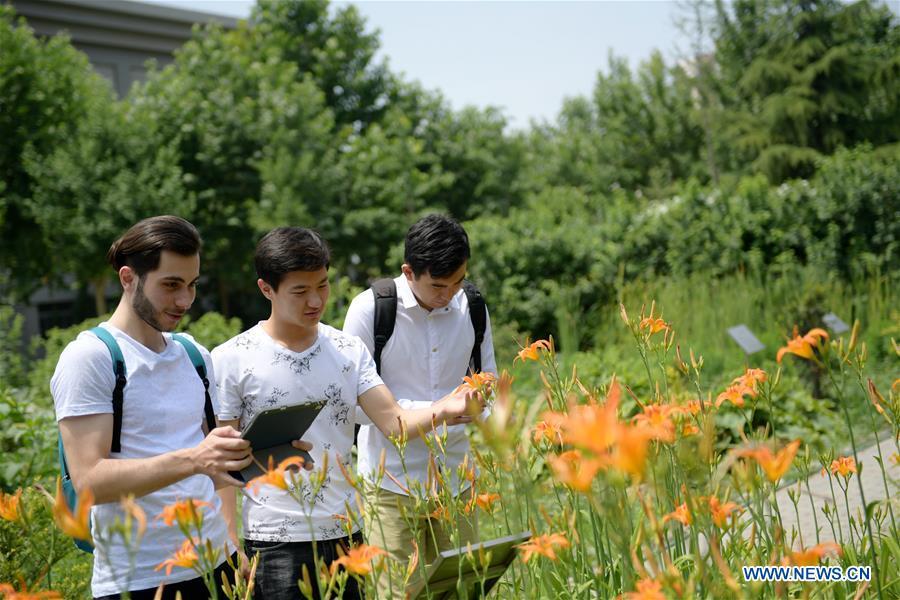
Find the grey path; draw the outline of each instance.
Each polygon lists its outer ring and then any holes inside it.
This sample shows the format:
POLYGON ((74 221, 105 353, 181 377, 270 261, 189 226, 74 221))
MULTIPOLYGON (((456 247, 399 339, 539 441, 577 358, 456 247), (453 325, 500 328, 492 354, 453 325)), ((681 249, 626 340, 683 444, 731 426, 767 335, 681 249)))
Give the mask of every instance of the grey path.
POLYGON ((891 525, 891 515, 884 500, 890 495, 894 517, 900 528, 900 502, 897 497, 900 486, 900 467, 889 458, 896 451, 891 438, 881 442, 881 449, 884 456, 887 475, 887 487, 878 462, 878 451, 875 445, 858 451, 859 462, 863 465, 861 474, 852 474, 847 485, 847 504, 839 484, 840 476, 833 476, 834 497, 827 475, 816 474, 809 477, 809 491, 804 483, 799 489, 800 495, 796 513, 788 492, 792 490, 796 494, 798 490, 797 483, 784 487, 777 492, 776 497, 786 533, 794 548, 807 547, 826 541, 848 542, 859 537, 860 530, 864 535, 864 509, 857 478, 861 479, 865 497, 867 503, 880 502, 878 509, 874 512, 873 533, 890 535, 891 525), (827 517, 823 510, 827 504, 831 510, 835 507, 836 498, 838 514, 827 517), (847 512, 846 504, 854 521, 852 534, 847 512), (818 542, 816 532, 816 519, 818 523, 818 542))

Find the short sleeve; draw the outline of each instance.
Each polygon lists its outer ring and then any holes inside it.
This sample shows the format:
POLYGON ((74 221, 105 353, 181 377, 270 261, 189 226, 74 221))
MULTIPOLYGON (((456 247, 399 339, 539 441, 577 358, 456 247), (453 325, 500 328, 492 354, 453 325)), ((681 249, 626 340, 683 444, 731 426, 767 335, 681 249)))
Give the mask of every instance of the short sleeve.
POLYGON ((242 411, 241 392, 238 377, 238 366, 232 346, 227 343, 214 349, 211 356, 215 375, 215 386, 217 394, 216 413, 220 421, 235 420, 240 418, 242 411))
POLYGON ((357 337, 356 337, 359 350, 357 365, 358 380, 357 389, 357 398, 367 391, 379 385, 383 385, 383 382, 378 373, 373 359, 369 351, 357 337))
POLYGON ((57 421, 71 417, 113 413, 112 398, 115 381, 111 357, 105 344, 93 334, 82 332, 74 341, 67 345, 62 353, 50 382, 51 393, 53 397, 57 421))
POLYGON ((344 321, 343 330, 347 334, 355 336, 361 339, 363 343, 370 353, 374 351, 374 335, 373 331, 374 323, 374 297, 371 289, 363 292, 356 296, 351 303, 344 321))

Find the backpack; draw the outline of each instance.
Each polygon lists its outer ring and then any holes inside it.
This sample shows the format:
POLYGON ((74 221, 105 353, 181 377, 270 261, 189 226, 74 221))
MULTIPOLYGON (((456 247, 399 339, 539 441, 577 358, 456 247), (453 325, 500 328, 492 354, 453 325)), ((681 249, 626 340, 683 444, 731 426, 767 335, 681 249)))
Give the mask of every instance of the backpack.
MULTIPOLYGON (((381 354, 395 327, 397 304, 397 294, 396 285, 393 279, 387 278, 375 281, 371 288, 373 292, 375 301, 374 322, 374 348, 373 357, 379 375, 381 367, 381 354)), ((484 339, 487 319, 486 312, 486 305, 482 294, 472 282, 465 279, 462 286, 469 303, 470 317, 475 335, 475 339, 469 364, 469 372, 481 372, 481 346, 484 339)))
MULTIPOLYGON (((127 383, 126 370, 123 356, 120 348, 113 335, 105 329, 99 326, 88 330, 103 341, 110 353, 115 377, 115 386, 112 394, 113 412, 113 430, 111 452, 121 452, 121 434, 123 414, 124 389, 127 383)), ((207 425, 210 431, 217 425, 209 393, 209 382, 207 375, 205 362, 196 346, 185 337, 179 334, 173 334, 172 339, 181 344, 186 351, 198 375, 204 384, 205 396, 204 412, 207 425)), ((78 502, 77 492, 69 475, 62 439, 59 435, 58 446, 58 456, 62 481, 63 495, 70 510, 74 511, 78 502)), ((93 544, 84 540, 74 540, 76 547, 85 552, 93 553, 93 544)))

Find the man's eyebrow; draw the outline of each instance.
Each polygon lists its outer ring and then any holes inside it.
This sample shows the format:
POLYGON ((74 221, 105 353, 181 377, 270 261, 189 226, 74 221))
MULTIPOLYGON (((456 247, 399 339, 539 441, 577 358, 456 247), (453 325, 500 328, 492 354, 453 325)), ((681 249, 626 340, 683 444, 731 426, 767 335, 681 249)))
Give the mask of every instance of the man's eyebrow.
MULTIPOLYGON (((165 282, 172 282, 183 283, 186 281, 182 277, 174 275, 170 275, 172 276, 167 276, 160 279, 165 282)), ((195 278, 189 283, 195 283, 199 280, 199 276, 195 278)))

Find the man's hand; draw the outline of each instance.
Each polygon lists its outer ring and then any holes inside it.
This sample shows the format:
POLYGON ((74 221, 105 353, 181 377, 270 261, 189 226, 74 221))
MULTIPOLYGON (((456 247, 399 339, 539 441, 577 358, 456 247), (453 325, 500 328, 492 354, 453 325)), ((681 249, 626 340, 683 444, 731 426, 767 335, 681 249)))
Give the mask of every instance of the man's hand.
POLYGON ((209 434, 198 446, 193 449, 192 458, 195 474, 204 474, 212 478, 217 488, 223 485, 229 485, 243 487, 244 483, 229 475, 229 471, 239 471, 249 465, 252 461, 250 445, 249 441, 242 439, 239 432, 230 426, 223 426, 212 430, 209 434))
POLYGON ((466 386, 460 386, 435 404, 438 411, 438 420, 453 425, 470 423, 481 414, 485 406, 485 399, 481 393, 466 386))
MULTIPOLYGON (((294 448, 308 452, 313 448, 313 444, 302 440, 295 440, 291 442, 294 448)), ((313 462, 306 460, 304 460, 303 468, 308 471, 312 471, 314 467, 313 462)))

